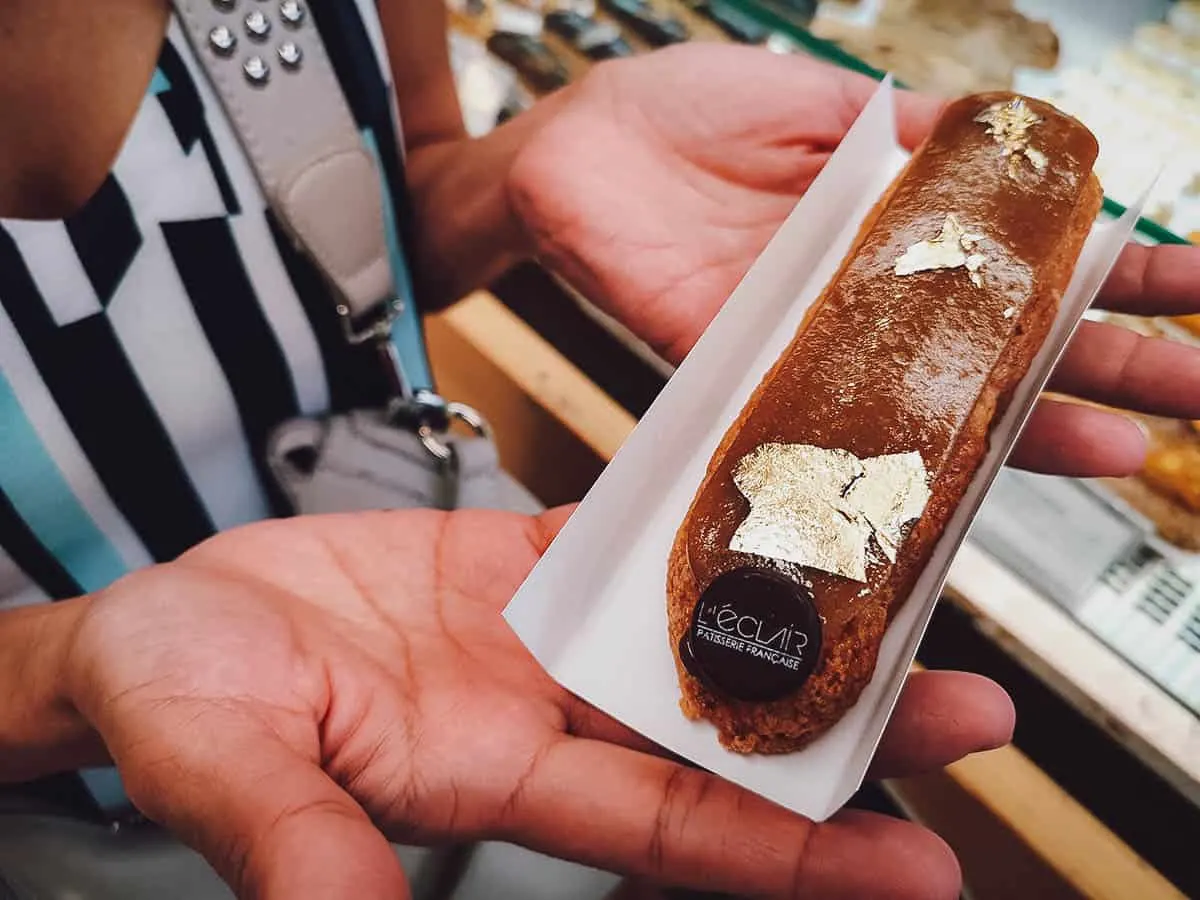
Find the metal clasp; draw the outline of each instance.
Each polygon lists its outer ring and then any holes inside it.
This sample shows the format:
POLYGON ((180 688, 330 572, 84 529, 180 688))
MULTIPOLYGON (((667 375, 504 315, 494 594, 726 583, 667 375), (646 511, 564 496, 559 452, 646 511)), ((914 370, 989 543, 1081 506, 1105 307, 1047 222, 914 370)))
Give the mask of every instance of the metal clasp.
POLYGON ((397 298, 380 305, 380 315, 375 316, 363 326, 356 325, 350 308, 345 304, 338 303, 336 308, 346 340, 353 345, 359 345, 372 341, 390 341, 392 326, 404 308, 403 300, 397 298))
POLYGON ((450 463, 454 455, 453 447, 444 440, 455 421, 464 424, 477 436, 491 439, 490 425, 478 411, 466 404, 445 401, 440 395, 428 390, 420 390, 411 398, 395 398, 389 410, 392 418, 414 427, 422 444, 431 455, 443 463, 450 463))
POLYGON ((372 318, 364 324, 356 323, 349 307, 345 304, 339 303, 336 308, 345 338, 350 345, 360 346, 371 342, 382 358, 383 367, 388 380, 388 386, 392 396, 397 398, 402 397, 410 389, 405 382, 403 365, 392 339, 393 325, 404 309, 404 300, 396 299, 378 304, 372 311, 372 318))
POLYGON ((414 429, 424 447, 435 459, 448 466, 453 463, 454 449, 445 439, 454 422, 462 422, 479 437, 490 438, 490 429, 484 417, 475 409, 465 404, 445 401, 440 395, 426 388, 417 388, 411 397, 404 396, 414 387, 405 383, 402 362, 392 338, 392 326, 405 307, 402 300, 396 299, 378 306, 379 314, 363 325, 356 323, 348 306, 339 303, 336 307, 346 339, 352 346, 373 343, 382 357, 393 397, 388 406, 389 419, 414 429))

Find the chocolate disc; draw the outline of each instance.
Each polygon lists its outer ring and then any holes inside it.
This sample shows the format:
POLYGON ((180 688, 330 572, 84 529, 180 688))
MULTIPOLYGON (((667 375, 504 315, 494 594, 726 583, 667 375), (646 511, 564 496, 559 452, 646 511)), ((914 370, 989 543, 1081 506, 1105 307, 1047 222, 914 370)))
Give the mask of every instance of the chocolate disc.
POLYGON ((686 669, 712 690, 737 700, 758 702, 779 699, 800 688, 814 670, 818 660, 821 641, 821 622, 811 594, 804 586, 770 569, 745 567, 718 576, 702 594, 694 610, 690 626, 680 643, 680 655, 686 669))

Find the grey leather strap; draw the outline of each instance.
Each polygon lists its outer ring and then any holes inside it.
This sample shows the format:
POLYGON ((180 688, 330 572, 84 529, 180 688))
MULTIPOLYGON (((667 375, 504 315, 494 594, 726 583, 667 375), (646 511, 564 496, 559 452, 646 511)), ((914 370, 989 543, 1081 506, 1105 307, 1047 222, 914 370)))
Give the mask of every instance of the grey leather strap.
MULTIPOLYGON (((403 261, 389 238, 384 183, 376 158, 358 129, 319 33, 302 0, 173 0, 184 30, 235 128, 272 209, 333 286, 348 340, 355 344, 370 341, 381 351, 393 393, 389 424, 414 430, 444 484, 452 471, 461 470, 465 443, 458 447, 448 435, 452 421, 462 421, 483 437, 489 432, 480 414, 461 404, 448 404, 435 392, 416 307, 402 304, 395 292, 403 261)), ((428 479, 413 471, 417 484, 428 479)), ((437 505, 451 505, 448 494, 437 505)))
POLYGON ((386 239, 379 172, 358 131, 318 32, 301 0, 174 0, 174 4, 199 58, 233 122, 270 204, 287 228, 330 279, 354 319, 392 298, 393 284, 386 239))

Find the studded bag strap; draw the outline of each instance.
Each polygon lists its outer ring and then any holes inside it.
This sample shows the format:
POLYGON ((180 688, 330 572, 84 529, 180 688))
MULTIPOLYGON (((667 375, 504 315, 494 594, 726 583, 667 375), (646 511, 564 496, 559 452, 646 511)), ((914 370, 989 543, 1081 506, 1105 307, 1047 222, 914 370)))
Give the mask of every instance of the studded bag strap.
POLYGON ((395 296, 385 226, 380 173, 359 132, 319 34, 300 0, 174 0, 174 5, 199 59, 232 121, 271 206, 298 244, 318 265, 338 292, 352 320, 360 319, 391 303, 395 296))
POLYGON ((394 422, 411 426, 432 455, 449 466, 454 450, 442 437, 457 420, 481 435, 488 434, 486 422, 470 406, 447 402, 435 392, 417 309, 399 298, 395 279, 404 267, 397 240, 387 232, 391 211, 376 157, 360 135, 319 33, 301 0, 172 0, 197 56, 228 114, 273 209, 299 245, 323 271, 334 288, 347 339, 352 343, 371 342, 381 351, 394 393, 388 409, 394 422))

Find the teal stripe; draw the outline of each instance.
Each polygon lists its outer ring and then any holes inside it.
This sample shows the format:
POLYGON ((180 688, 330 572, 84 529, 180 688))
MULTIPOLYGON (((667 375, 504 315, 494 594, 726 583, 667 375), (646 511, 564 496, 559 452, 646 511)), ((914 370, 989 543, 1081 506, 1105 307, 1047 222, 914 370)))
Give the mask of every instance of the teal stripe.
MULTIPOLYGON (((100 590, 125 574, 127 569, 123 560, 77 499, 56 463, 50 456, 25 413, 10 383, 0 374, 0 446, 3 450, 3 463, 0 467, 0 486, 19 515, 42 544, 72 576, 85 592, 100 590)), ((131 808, 116 769, 96 769, 80 772, 84 783, 103 812, 114 816, 131 808)))
POLYGON ((405 381, 412 390, 433 389, 433 379, 423 335, 421 318, 415 303, 410 271, 401 247, 393 202, 382 164, 377 140, 371 129, 364 129, 362 137, 374 157, 381 179, 386 237, 394 282, 394 289, 405 306, 393 326, 392 340, 400 360, 405 381))
POLYGON ((76 497, 59 468, 47 451, 20 404, 9 382, 0 374, 0 444, 3 460, 0 470, 0 486, 17 512, 36 537, 86 592, 102 589, 126 573, 127 567, 119 554, 76 497))
POLYGON ((133 806, 126 793, 119 773, 115 768, 111 768, 79 770, 79 774, 87 789, 103 812, 111 817, 123 817, 133 811, 133 806))
POLYGON ((170 80, 161 69, 156 69, 148 89, 148 93, 153 96, 156 96, 171 90, 172 86, 170 80))

